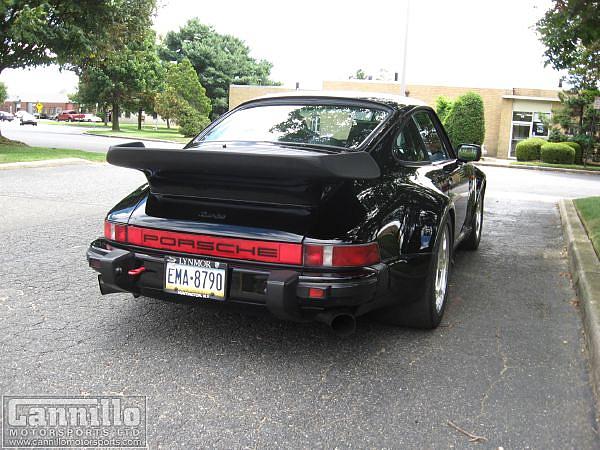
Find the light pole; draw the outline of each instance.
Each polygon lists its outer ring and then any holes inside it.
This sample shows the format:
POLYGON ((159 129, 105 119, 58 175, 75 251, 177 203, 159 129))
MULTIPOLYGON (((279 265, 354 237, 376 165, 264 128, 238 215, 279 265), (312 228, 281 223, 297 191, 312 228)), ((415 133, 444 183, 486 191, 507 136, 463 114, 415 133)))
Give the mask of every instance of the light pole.
POLYGON ((401 95, 404 96, 406 95, 406 72, 407 56, 408 40, 409 22, 409 18, 410 0, 406 0, 406 14, 405 35, 404 44, 403 63, 402 67, 401 88, 401 95))

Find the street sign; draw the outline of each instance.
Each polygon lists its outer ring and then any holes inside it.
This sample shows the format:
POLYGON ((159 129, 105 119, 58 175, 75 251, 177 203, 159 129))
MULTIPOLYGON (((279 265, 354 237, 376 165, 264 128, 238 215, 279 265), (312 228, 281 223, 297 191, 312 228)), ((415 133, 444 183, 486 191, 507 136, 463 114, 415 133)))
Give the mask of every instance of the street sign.
POLYGON ((35 106, 36 108, 38 113, 41 113, 43 108, 43 104, 38 102, 35 106))
POLYGON ((593 106, 595 110, 596 109, 600 109, 600 96, 596 97, 595 97, 593 106))

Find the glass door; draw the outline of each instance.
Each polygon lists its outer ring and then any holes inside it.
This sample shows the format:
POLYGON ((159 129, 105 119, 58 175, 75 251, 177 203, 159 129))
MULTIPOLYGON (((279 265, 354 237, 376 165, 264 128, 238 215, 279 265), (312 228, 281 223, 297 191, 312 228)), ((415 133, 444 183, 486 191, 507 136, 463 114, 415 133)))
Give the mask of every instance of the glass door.
POLYGON ((530 137, 531 127, 531 123, 517 123, 513 122, 512 127, 511 139, 510 156, 512 158, 516 157, 516 147, 517 143, 521 141, 530 137))

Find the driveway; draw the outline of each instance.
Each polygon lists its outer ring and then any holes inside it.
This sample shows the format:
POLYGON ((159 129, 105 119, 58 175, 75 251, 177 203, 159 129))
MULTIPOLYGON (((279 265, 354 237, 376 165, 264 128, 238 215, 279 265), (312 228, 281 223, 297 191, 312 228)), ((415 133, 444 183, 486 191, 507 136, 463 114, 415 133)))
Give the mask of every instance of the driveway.
POLYGON ((145 142, 146 146, 159 146, 163 148, 182 148, 184 144, 168 143, 163 142, 145 141, 141 139, 130 139, 98 136, 83 134, 89 129, 84 127, 53 124, 41 122, 36 126, 26 125, 20 126, 17 120, 10 122, 0 122, 0 127, 2 135, 10 139, 20 141, 32 146, 68 149, 76 149, 94 152, 106 152, 110 146, 120 143, 139 141, 145 142))
POLYGON ((600 195, 600 177, 484 167, 489 178, 483 238, 479 252, 457 254, 450 288, 448 313, 439 329, 427 332, 385 326, 366 318, 359 321, 356 335, 341 340, 321 325, 285 323, 261 314, 245 314, 206 306, 197 308, 119 294, 102 297, 97 290, 95 273, 85 265, 87 243, 102 232, 102 220, 107 209, 144 180, 135 172, 102 164, 4 171, 0 202, 4 219, 0 221, 2 268, 0 275, 0 391, 4 394, 147 395, 149 448, 332 447, 444 448, 473 446, 465 435, 448 426, 448 421, 487 440, 481 448, 598 448, 598 439, 579 309, 569 279, 556 200, 561 196, 600 195))

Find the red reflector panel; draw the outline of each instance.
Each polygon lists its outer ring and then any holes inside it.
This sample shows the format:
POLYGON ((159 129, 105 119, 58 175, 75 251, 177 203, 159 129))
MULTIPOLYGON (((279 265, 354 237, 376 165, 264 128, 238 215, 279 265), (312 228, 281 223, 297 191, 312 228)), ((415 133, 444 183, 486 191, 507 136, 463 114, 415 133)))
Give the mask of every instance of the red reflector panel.
POLYGON ((366 266, 378 263, 380 262, 380 258, 378 246, 375 242, 370 244, 361 245, 333 246, 332 265, 335 267, 347 267, 366 266))
POLYGON ((324 250, 323 246, 315 245, 305 245, 304 252, 304 264, 308 266, 323 266, 323 250, 324 250))
POLYGON ((104 234, 105 238, 111 240, 119 242, 127 242, 127 226, 122 224, 112 223, 114 222, 105 221, 104 226, 104 234))
POLYGON ((325 291, 324 289, 316 288, 309 288, 308 295, 311 298, 324 298, 325 296, 325 291))
POLYGON ((128 230, 128 242, 133 245, 180 252, 236 259, 298 265, 302 263, 302 248, 301 244, 251 240, 166 231, 130 226, 128 230))

